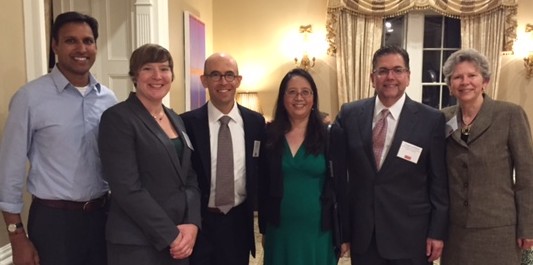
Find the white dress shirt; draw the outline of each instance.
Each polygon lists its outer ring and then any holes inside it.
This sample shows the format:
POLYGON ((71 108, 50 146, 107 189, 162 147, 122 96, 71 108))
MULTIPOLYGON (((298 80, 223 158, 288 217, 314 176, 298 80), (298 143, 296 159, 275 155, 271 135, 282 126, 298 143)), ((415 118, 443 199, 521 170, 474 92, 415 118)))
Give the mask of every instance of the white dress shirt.
MULTIPOLYGON (((244 123, 237 106, 236 101, 231 110, 227 115, 232 119, 228 124, 231 133, 233 149, 235 188, 235 206, 241 204, 246 198, 246 169, 244 123)), ((215 207, 215 194, 217 157, 218 141, 218 134, 220 126, 219 118, 225 115, 221 112, 209 101, 207 106, 208 108, 208 120, 210 136, 211 166, 211 177, 210 196, 208 204, 208 207, 215 207)))

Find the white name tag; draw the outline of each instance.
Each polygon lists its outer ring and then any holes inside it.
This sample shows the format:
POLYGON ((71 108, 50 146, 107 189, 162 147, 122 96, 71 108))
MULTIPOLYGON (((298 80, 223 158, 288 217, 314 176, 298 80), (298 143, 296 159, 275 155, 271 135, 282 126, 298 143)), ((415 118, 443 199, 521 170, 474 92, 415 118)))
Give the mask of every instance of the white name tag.
POLYGON ((260 150, 260 146, 261 142, 257 140, 255 140, 254 143, 253 151, 252 153, 252 157, 259 157, 260 150))
POLYGON ((445 131, 446 129, 445 134, 446 138, 450 136, 453 132, 457 130, 458 128, 457 116, 454 116, 453 118, 449 120, 446 124, 445 131))
POLYGON ((402 141, 402 143, 399 149, 397 156, 398 157, 410 162, 417 164, 418 160, 423 149, 422 148, 404 141, 402 141))
POLYGON ((188 136, 185 131, 182 131, 183 137, 185 140, 186 144, 188 147, 190 149, 194 151, 194 149, 190 140, 188 136))

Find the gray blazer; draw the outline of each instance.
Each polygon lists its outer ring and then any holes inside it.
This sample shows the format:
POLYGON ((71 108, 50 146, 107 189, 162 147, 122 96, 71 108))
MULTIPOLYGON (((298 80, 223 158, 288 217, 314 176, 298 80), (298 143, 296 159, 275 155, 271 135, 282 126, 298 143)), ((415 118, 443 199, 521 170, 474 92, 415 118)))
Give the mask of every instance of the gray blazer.
MULTIPOLYGON (((461 133, 459 129, 454 131, 447 139, 447 157, 449 177, 450 203, 450 216, 452 224, 466 228, 481 228, 517 225, 517 238, 533 238, 533 147, 529 124, 525 113, 522 108, 515 104, 493 100, 488 96, 484 94, 484 102, 471 128, 467 145, 461 138, 461 133), (515 172, 517 182, 513 185, 513 168, 515 172)), ((454 117, 460 122, 461 112, 457 105, 443 110, 449 124, 454 117)))
POLYGON ((191 157, 192 151, 187 144, 184 125, 180 117, 170 109, 164 108, 166 113, 179 136, 183 140, 184 149, 181 161, 178 157, 175 147, 168 137, 132 92, 127 100, 108 109, 102 116, 100 125, 99 146, 105 176, 109 182, 112 194, 108 220, 106 230, 106 238, 108 242, 116 244, 133 245, 150 245, 161 251, 168 247, 177 236, 179 232, 176 226, 180 224, 196 224, 199 228, 201 223, 200 210, 200 194, 195 173, 191 164, 191 157))

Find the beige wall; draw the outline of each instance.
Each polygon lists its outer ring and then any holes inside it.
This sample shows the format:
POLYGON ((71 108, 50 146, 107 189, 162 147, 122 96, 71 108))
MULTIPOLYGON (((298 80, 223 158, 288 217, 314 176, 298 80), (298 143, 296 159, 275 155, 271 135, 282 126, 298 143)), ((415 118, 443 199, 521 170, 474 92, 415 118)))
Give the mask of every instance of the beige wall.
POLYGON ((169 48, 174 60, 174 69, 175 77, 170 94, 170 106, 178 113, 184 112, 185 108, 185 94, 184 71, 184 31, 183 12, 187 11, 201 19, 205 23, 206 37, 206 55, 207 57, 212 50, 212 33, 213 29, 212 24, 212 0, 185 0, 181 1, 169 1, 169 31, 170 43, 169 48))
MULTIPOLYGON (((243 78, 240 89, 242 91, 255 91, 259 93, 263 111, 267 119, 271 117, 278 91, 280 82, 285 73, 294 67, 294 61, 295 53, 286 49, 291 46, 291 39, 299 36, 299 26, 311 24, 315 33, 321 35, 325 41, 325 25, 327 0, 280 0, 260 1, 238 0, 225 0, 223 1, 213 1, 213 45, 214 51, 221 51, 230 53, 235 57, 239 65, 239 70, 243 78)), ((325 48, 321 54, 315 54, 317 61, 316 65, 310 72, 314 78, 319 90, 319 106, 321 110, 335 114, 338 107, 336 102, 335 69, 333 58, 327 55, 325 48)))
MULTIPOLYGON (((528 115, 530 125, 533 125, 533 77, 528 80, 525 76, 526 74, 523 59, 512 55, 507 55, 502 57, 501 66, 501 73, 500 82, 498 88, 498 99, 513 102, 523 107, 528 115)), ((529 0, 518 0, 519 8, 518 7, 517 21, 518 25, 517 32, 525 32, 525 24, 533 24, 533 13, 530 11, 533 10, 533 1, 529 0)))
POLYGON ((24 46, 22 1, 12 1, 2 0, 2 10, 10 10, 0 17, 0 25, 4 25, 0 29, 0 35, 4 36, 0 44, 0 62, 2 62, 2 66, 0 69, 0 135, 2 135, 5 122, 7 117, 9 100, 17 89, 26 82, 25 61, 24 46))
MULTIPOLYGON (((0 31, 0 36, 4 36, 0 42, 0 61, 2 65, 0 69, 0 138, 2 135, 8 112, 9 100, 18 88, 26 82, 24 45, 23 26, 23 12, 22 1, 1 0, 2 10, 10 12, 2 12, 2 16, 0 16, 0 31)), ((3 225, 3 220, 0 223, 0 247, 8 243, 7 233, 3 225)))

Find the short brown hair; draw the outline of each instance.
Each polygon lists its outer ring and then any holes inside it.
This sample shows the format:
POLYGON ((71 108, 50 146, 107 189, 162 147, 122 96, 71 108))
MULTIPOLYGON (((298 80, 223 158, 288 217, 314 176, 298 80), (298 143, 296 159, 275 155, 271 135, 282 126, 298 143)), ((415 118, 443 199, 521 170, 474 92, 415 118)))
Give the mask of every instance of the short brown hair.
POLYGON ((174 79, 173 66, 173 60, 171 55, 169 51, 165 48, 157 44, 145 44, 134 50, 130 58, 129 76, 136 87, 136 78, 139 72, 140 68, 144 65, 148 63, 160 62, 164 62, 168 61, 169 65, 172 75, 172 80, 174 79))

